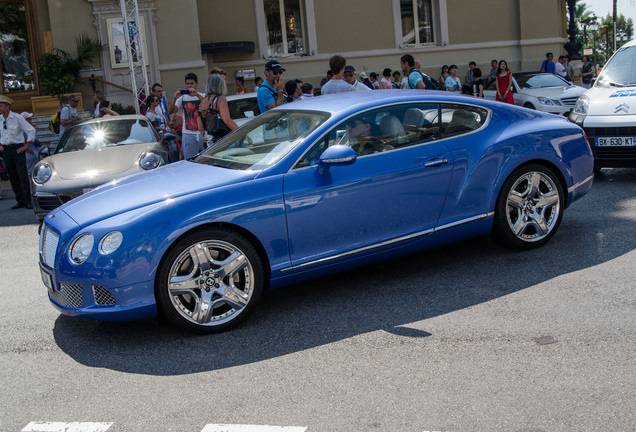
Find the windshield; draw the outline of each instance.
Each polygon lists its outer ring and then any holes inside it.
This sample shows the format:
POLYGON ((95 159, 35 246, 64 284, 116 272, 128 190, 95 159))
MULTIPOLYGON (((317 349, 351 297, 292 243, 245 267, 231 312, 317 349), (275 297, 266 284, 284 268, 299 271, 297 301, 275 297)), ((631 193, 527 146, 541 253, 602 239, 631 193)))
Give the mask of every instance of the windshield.
POLYGON ((55 150, 56 154, 83 150, 96 149, 113 146, 158 142, 158 138, 153 128, 148 121, 141 119, 118 119, 114 120, 88 123, 75 126, 66 131, 55 150))
POLYGON ((555 75, 551 74, 537 74, 535 75, 515 75, 515 78, 519 87, 522 89, 530 89, 554 87, 568 87, 572 85, 565 80, 555 75))
POLYGON ((324 112, 302 111, 269 111, 252 120, 242 127, 220 140, 212 147, 193 160, 198 163, 240 170, 261 170, 272 166, 302 141, 309 134, 328 119, 331 114, 324 112))
POLYGON ((608 86, 619 87, 636 86, 636 68, 634 68, 636 60, 636 46, 632 46, 620 49, 616 53, 603 68, 601 73, 598 78, 595 85, 599 87, 610 87, 608 86))

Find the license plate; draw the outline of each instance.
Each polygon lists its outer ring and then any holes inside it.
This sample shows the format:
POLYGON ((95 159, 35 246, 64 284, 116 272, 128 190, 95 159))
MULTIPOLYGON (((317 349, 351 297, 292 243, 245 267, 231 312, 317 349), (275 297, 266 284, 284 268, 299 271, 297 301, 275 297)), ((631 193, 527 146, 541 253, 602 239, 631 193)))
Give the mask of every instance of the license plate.
POLYGON ((634 137, 614 137, 608 138, 606 137, 602 138, 598 137, 600 138, 596 138, 596 146, 634 146, 634 137))
POLYGON ((49 290, 53 292, 54 291, 53 286, 51 275, 41 268, 40 267, 41 277, 44 284, 49 290))

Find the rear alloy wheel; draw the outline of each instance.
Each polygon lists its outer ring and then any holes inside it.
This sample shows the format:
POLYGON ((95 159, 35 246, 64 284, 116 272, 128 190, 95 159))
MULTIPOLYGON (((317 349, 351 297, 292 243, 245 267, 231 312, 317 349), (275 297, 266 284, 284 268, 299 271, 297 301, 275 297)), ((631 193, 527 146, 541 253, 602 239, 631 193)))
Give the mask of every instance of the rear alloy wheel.
POLYGON ((212 333, 227 330, 239 324, 253 311, 262 294, 264 285, 262 262, 254 247, 243 237, 232 231, 224 229, 209 229, 192 233, 177 242, 168 253, 159 272, 157 282, 157 299, 162 312, 173 323, 183 329, 200 333, 212 333))
POLYGON ((541 165, 532 164, 518 168, 506 181, 496 203, 493 233, 494 237, 507 246, 519 249, 529 249, 541 246, 547 242, 556 232, 561 221, 564 207, 564 196, 561 185, 556 176, 551 170, 541 165))

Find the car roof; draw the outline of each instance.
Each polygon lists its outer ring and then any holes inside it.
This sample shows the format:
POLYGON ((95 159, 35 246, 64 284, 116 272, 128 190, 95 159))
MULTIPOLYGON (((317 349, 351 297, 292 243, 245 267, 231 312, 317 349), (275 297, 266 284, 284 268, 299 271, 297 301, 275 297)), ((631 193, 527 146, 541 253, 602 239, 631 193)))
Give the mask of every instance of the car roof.
POLYGON ((621 48, 629 47, 634 46, 636 46, 636 39, 635 39, 631 41, 626 43, 627 44, 622 45, 621 48))
POLYGON ((296 101, 276 107, 274 110, 283 110, 287 109, 323 111, 336 115, 362 111, 388 104, 407 103, 417 103, 436 102, 469 104, 491 107, 489 103, 483 99, 464 95, 456 95, 449 92, 430 90, 376 90, 374 91, 360 91, 323 95, 296 101))
POLYGON ((252 92, 248 93, 240 94, 227 95, 226 97, 228 101, 256 98, 257 96, 257 92, 252 92))

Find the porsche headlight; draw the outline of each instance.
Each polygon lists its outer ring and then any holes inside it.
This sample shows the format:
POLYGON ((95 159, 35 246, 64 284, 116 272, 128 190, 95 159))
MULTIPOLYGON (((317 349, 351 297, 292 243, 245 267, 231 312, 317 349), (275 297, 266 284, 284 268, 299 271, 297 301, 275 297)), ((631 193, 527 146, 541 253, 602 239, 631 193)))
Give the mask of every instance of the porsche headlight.
POLYGON ((51 178, 52 174, 52 170, 51 166, 46 163, 37 164, 33 171, 33 179, 36 184, 41 185, 45 183, 51 178))
POLYGON ((164 164, 164 161, 162 157, 156 153, 152 152, 145 152, 141 157, 139 163, 140 167, 145 170, 150 170, 158 167, 164 164))
POLYGON ((537 98, 540 103, 544 105, 556 106, 560 106, 561 104, 559 100, 554 99, 546 97, 539 97, 537 98))
POLYGON ((92 250, 94 242, 94 238, 93 234, 89 233, 85 233, 77 238, 72 244, 69 250, 69 257, 72 263, 77 264, 81 264, 86 261, 90 254, 92 250))
POLYGON ((578 99, 573 110, 575 114, 583 115, 587 115, 588 110, 589 106, 589 99, 588 97, 583 95, 578 99))
POLYGON ((98 248, 99 252, 103 255, 107 255, 113 252, 118 249, 118 247, 122 244, 123 238, 123 234, 117 231, 113 231, 104 236, 100 242, 98 248))

